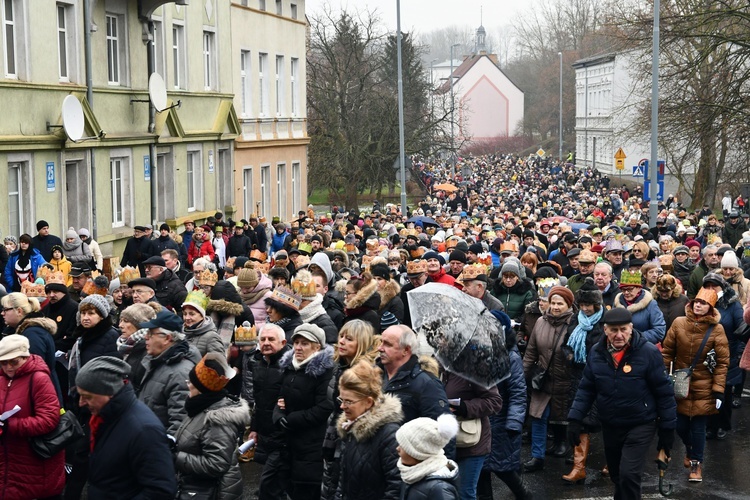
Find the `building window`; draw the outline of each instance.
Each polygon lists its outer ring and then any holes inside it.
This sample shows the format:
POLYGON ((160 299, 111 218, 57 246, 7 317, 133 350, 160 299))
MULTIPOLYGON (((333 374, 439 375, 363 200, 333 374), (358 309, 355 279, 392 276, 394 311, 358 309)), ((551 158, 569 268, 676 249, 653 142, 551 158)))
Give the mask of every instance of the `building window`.
POLYGON ((17 33, 17 14, 14 0, 3 0, 2 16, 3 28, 4 57, 5 67, 5 73, 6 77, 13 78, 17 78, 17 50, 18 46, 17 33))
POLYGON ((292 3, 291 5, 290 3, 290 8, 291 18, 295 20, 298 19, 297 8, 297 4, 292 3))
POLYGON ((290 75, 291 85, 291 112, 292 116, 299 116, 299 58, 292 58, 291 61, 290 75))
POLYGON ((125 62, 126 41, 125 35, 126 29, 123 15, 108 14, 106 16, 106 32, 107 46, 108 68, 108 83, 112 85, 122 85, 126 84, 125 62))
POLYGON ((111 180, 112 214, 112 227, 121 227, 125 225, 125 178, 124 180, 127 162, 127 158, 110 158, 111 180))
POLYGON ((62 81, 69 81, 69 73, 68 62, 69 58, 68 45, 68 28, 66 10, 66 6, 61 4, 57 4, 57 25, 59 76, 62 81))
POLYGON ((219 206, 224 207, 234 205, 233 194, 233 178, 234 176, 231 159, 231 152, 229 148, 218 149, 218 162, 217 166, 218 174, 217 178, 219 206))
POLYGON ((283 221, 287 218, 286 209, 287 204, 286 179, 286 164, 277 164, 277 210, 276 215, 280 216, 283 221))
POLYGON ((270 200, 271 198, 271 186, 270 165, 261 166, 261 205, 258 216, 263 216, 269 218, 268 212, 271 204, 270 200))
POLYGON ((267 117, 269 114, 269 105, 270 107, 269 98, 269 93, 270 93, 268 77, 268 54, 264 53, 259 53, 259 81, 260 103, 260 116, 267 117))
POLYGON ((173 85, 175 89, 186 89, 185 64, 185 39, 184 35, 185 29, 183 25, 173 24, 172 31, 172 46, 173 68, 173 85))
POLYGON ((189 151, 187 154, 187 208, 189 212, 194 211, 198 208, 198 204, 200 192, 201 168, 201 156, 199 151, 189 151))
POLYGON ((154 62, 154 71, 164 78, 166 78, 165 65, 165 51, 164 28, 163 22, 160 20, 153 20, 154 29, 153 38, 154 62))
POLYGON ((276 14, 280 16, 281 16, 283 11, 282 6, 282 0, 276 0, 276 14))
POLYGON ((251 117, 251 100, 250 77, 250 51, 242 50, 240 57, 240 78, 241 100, 241 113, 243 117, 251 117))
POLYGON ((299 212, 301 205, 301 166, 299 162, 293 162, 292 167, 292 214, 296 214, 299 212))
POLYGON ((243 212, 246 216, 253 212, 253 206, 254 202, 253 193, 253 171, 252 167, 244 167, 243 172, 243 212))
POLYGON ((284 57, 276 55, 275 85, 276 103, 276 115, 281 117, 284 113, 284 84, 283 80, 284 64, 284 57))
POLYGON ((204 86, 205 90, 215 90, 216 86, 215 63, 214 36, 214 32, 204 31, 203 34, 203 51, 204 73, 204 86))
POLYGON ((266 10, 266 1, 264 0, 259 0, 258 2, 258 6, 259 10, 264 11, 266 10))
POLYGON ((30 192, 30 187, 27 182, 28 166, 27 162, 14 162, 8 164, 8 200, 9 234, 17 236, 24 233, 24 200, 28 203, 29 199, 24 199, 25 193, 30 192))

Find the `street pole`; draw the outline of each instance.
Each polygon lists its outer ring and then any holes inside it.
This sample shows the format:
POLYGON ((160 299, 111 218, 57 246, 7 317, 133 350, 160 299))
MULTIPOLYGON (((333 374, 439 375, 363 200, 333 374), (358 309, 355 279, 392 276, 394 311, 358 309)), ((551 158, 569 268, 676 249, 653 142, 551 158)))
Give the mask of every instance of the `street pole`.
MULTIPOLYGON (((438 59, 433 59, 430 63, 430 124, 431 130, 433 126, 434 116, 434 95, 435 91, 434 80, 434 63, 439 61, 438 59)), ((434 154, 434 130, 430 135, 430 155, 434 154)))
POLYGON ((400 0, 397 0, 397 48, 398 80, 398 107, 399 129, 399 153, 400 167, 401 189, 401 207, 402 215, 407 215, 407 210, 406 177, 405 168, 404 112, 403 111, 403 87, 402 64, 402 40, 400 10, 400 0))
POLYGON ((650 171, 650 193, 649 216, 649 225, 654 226, 656 222, 658 207, 658 146, 657 142, 658 134, 658 81, 659 59, 659 39, 660 9, 660 0, 654 0, 653 33, 652 60, 652 81, 651 114, 651 158, 649 167, 650 171))
POLYGON ((454 61, 454 48, 461 44, 453 44, 450 48, 451 65, 450 68, 450 86, 451 108, 451 152, 452 156, 451 161, 451 178, 455 183, 456 152, 455 151, 454 126, 454 79, 453 75, 454 67, 453 63, 454 61))
POLYGON ((562 113, 562 105, 563 107, 562 94, 563 89, 562 84, 563 64, 562 52, 559 52, 559 69, 560 73, 559 92, 559 158, 562 162, 563 141, 563 137, 562 124, 563 120, 562 113))

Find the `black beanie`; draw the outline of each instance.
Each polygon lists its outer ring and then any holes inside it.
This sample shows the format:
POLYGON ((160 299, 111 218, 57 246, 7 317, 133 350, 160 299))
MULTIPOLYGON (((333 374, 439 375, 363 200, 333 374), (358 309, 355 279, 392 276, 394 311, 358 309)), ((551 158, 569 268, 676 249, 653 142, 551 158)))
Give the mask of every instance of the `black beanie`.
POLYGON ((49 225, 47 221, 43 220, 39 220, 37 223, 36 228, 37 226, 37 231, 39 231, 44 227, 49 227, 49 225))
POLYGON ((479 254, 483 253, 484 250, 482 245, 479 243, 472 243, 474 244, 470 245, 468 251, 478 255, 479 254))
POLYGON ((461 262, 465 264, 467 261, 465 253, 460 250, 454 250, 450 253, 448 261, 457 261, 461 262))
POLYGON ((390 269, 387 265, 382 263, 378 263, 370 267, 370 272, 373 277, 379 277, 387 281, 391 279, 390 269))

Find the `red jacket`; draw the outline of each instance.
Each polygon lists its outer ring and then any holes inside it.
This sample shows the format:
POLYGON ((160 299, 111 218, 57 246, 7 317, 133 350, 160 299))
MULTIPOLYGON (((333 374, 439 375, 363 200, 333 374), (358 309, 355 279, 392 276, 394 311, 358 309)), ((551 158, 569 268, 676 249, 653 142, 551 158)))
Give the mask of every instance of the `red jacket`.
POLYGON ((22 409, 6 421, 0 436, 0 500, 21 500, 50 497, 61 493, 65 483, 64 460, 64 451, 47 460, 39 457, 31 448, 28 441, 30 437, 46 434, 56 428, 60 417, 60 406, 56 391, 51 381, 49 369, 43 359, 36 355, 31 355, 27 362, 19 368, 12 379, 8 378, 4 372, 0 371, 0 413, 10 410, 17 404, 22 409), (29 399, 33 396, 33 405, 29 399), (32 376, 33 383, 30 387, 32 376))
POLYGON ((447 274, 445 270, 441 267, 439 272, 433 275, 429 275, 429 276, 433 282, 441 283, 453 286, 455 285, 455 278, 447 274))
POLYGON ((207 257, 209 261, 214 261, 215 253, 211 240, 206 238, 199 246, 194 238, 190 243, 188 250, 188 255, 187 262, 191 267, 195 259, 202 257, 207 257))

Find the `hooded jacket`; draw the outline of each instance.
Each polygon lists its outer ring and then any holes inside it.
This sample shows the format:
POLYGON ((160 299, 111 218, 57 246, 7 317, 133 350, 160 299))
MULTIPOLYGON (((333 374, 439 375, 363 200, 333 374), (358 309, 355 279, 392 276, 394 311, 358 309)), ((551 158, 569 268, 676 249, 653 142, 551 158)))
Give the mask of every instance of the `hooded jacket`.
POLYGON ((399 323, 403 323, 404 317, 404 304, 400 297, 401 287, 395 280, 391 279, 378 291, 381 300, 379 308, 382 317, 382 315, 387 312, 391 313, 398 319, 399 323))
POLYGON ((35 354, 41 357, 46 364, 49 370, 51 380, 58 394, 61 406, 64 401, 63 392, 58 379, 56 369, 56 365, 54 337, 57 327, 54 321, 44 317, 39 313, 31 313, 25 317, 17 327, 13 333, 25 336, 29 341, 31 354, 35 354))
POLYGON ((62 247, 66 258, 73 264, 78 265, 84 263, 89 264, 93 264, 93 255, 88 245, 82 241, 78 236, 72 242, 64 241, 62 247))
POLYGON ((253 315, 256 327, 260 330, 267 320, 267 314, 265 308, 265 303, 264 299, 270 296, 272 292, 272 280, 266 275, 261 273, 257 284, 247 296, 240 293, 243 303, 250 308, 253 315))
POLYGON ((665 320, 665 328, 668 330, 671 326, 676 318, 680 317, 685 315, 685 306, 688 304, 689 300, 685 294, 684 296, 682 287, 678 282, 676 285, 671 295, 668 299, 663 299, 658 292, 656 286, 652 287, 651 292, 652 296, 656 298, 657 304, 662 313, 665 320))
POLYGON ((664 337, 666 329, 666 323, 663 315, 657 303, 650 292, 642 289, 632 304, 627 305, 621 292, 616 296, 614 302, 614 307, 627 308, 631 313, 633 318, 632 321, 634 329, 638 330, 645 339, 655 344, 661 342, 664 337))
POLYGON ((380 315, 379 310, 381 300, 378 291, 378 286, 377 281, 373 279, 368 284, 364 286, 352 297, 345 302, 345 311, 346 317, 344 324, 354 319, 359 319, 367 322, 371 324, 374 330, 375 334, 381 333, 380 315))
POLYGON ((188 489, 191 484, 204 484, 208 481, 219 482, 215 498, 223 500, 242 500, 243 483, 238 461, 237 446, 237 436, 243 433, 250 419, 250 408, 243 399, 238 403, 228 398, 224 398, 193 417, 187 417, 180 426, 175 436, 178 451, 175 456, 175 467, 178 474, 180 486, 188 489))
POLYGON ((187 414, 184 407, 188 394, 188 388, 186 383, 190 370, 202 359, 196 348, 191 348, 188 342, 184 340, 177 342, 155 358, 147 354, 142 361, 145 371, 138 395, 138 399, 147 405, 154 413, 167 430, 167 434, 174 435, 187 414))
POLYGON ((323 296, 317 293, 315 299, 299 311, 301 322, 306 323, 314 324, 324 330, 326 343, 330 345, 336 345, 338 338, 338 330, 322 305, 323 296))
POLYGON ((188 343, 196 348, 202 357, 211 352, 222 354, 226 354, 226 347, 217 333, 215 325, 210 316, 206 316, 202 322, 192 328, 185 326, 182 329, 188 343))
POLYGON ((341 439, 341 464, 337 497, 343 500, 395 500, 399 498, 401 481, 397 465, 398 459, 396 433, 403 418, 399 399, 386 393, 381 400, 360 417, 347 429, 345 425, 347 421, 346 416, 342 413, 337 422, 337 430, 341 439))
POLYGON ((459 500, 459 495, 456 489, 456 484, 458 484, 458 474, 459 472, 457 464, 451 460, 446 459, 446 466, 411 485, 402 482, 401 496, 401 500, 459 500))
MULTIPOLYGON (((18 261, 21 253, 20 249, 11 253, 8 259, 3 276, 6 285, 6 289, 9 293, 13 291, 20 291, 20 284, 16 278, 15 271, 14 271, 16 262, 18 261)), ((29 254, 31 272, 34 278, 37 277, 38 268, 46 262, 40 251, 32 247, 28 250, 29 254)))
POLYGON ((709 327, 713 326, 713 330, 692 372, 688 396, 677 401, 677 413, 691 417, 718 413, 715 404, 714 393, 724 394, 726 377, 730 358, 727 338, 722 325, 719 323, 720 314, 713 306, 707 316, 697 317, 689 304, 685 309, 686 316, 676 319, 664 339, 662 353, 665 369, 669 371, 671 362, 674 370, 689 368, 709 327), (703 363, 708 352, 715 349, 717 364, 712 375, 703 363))

